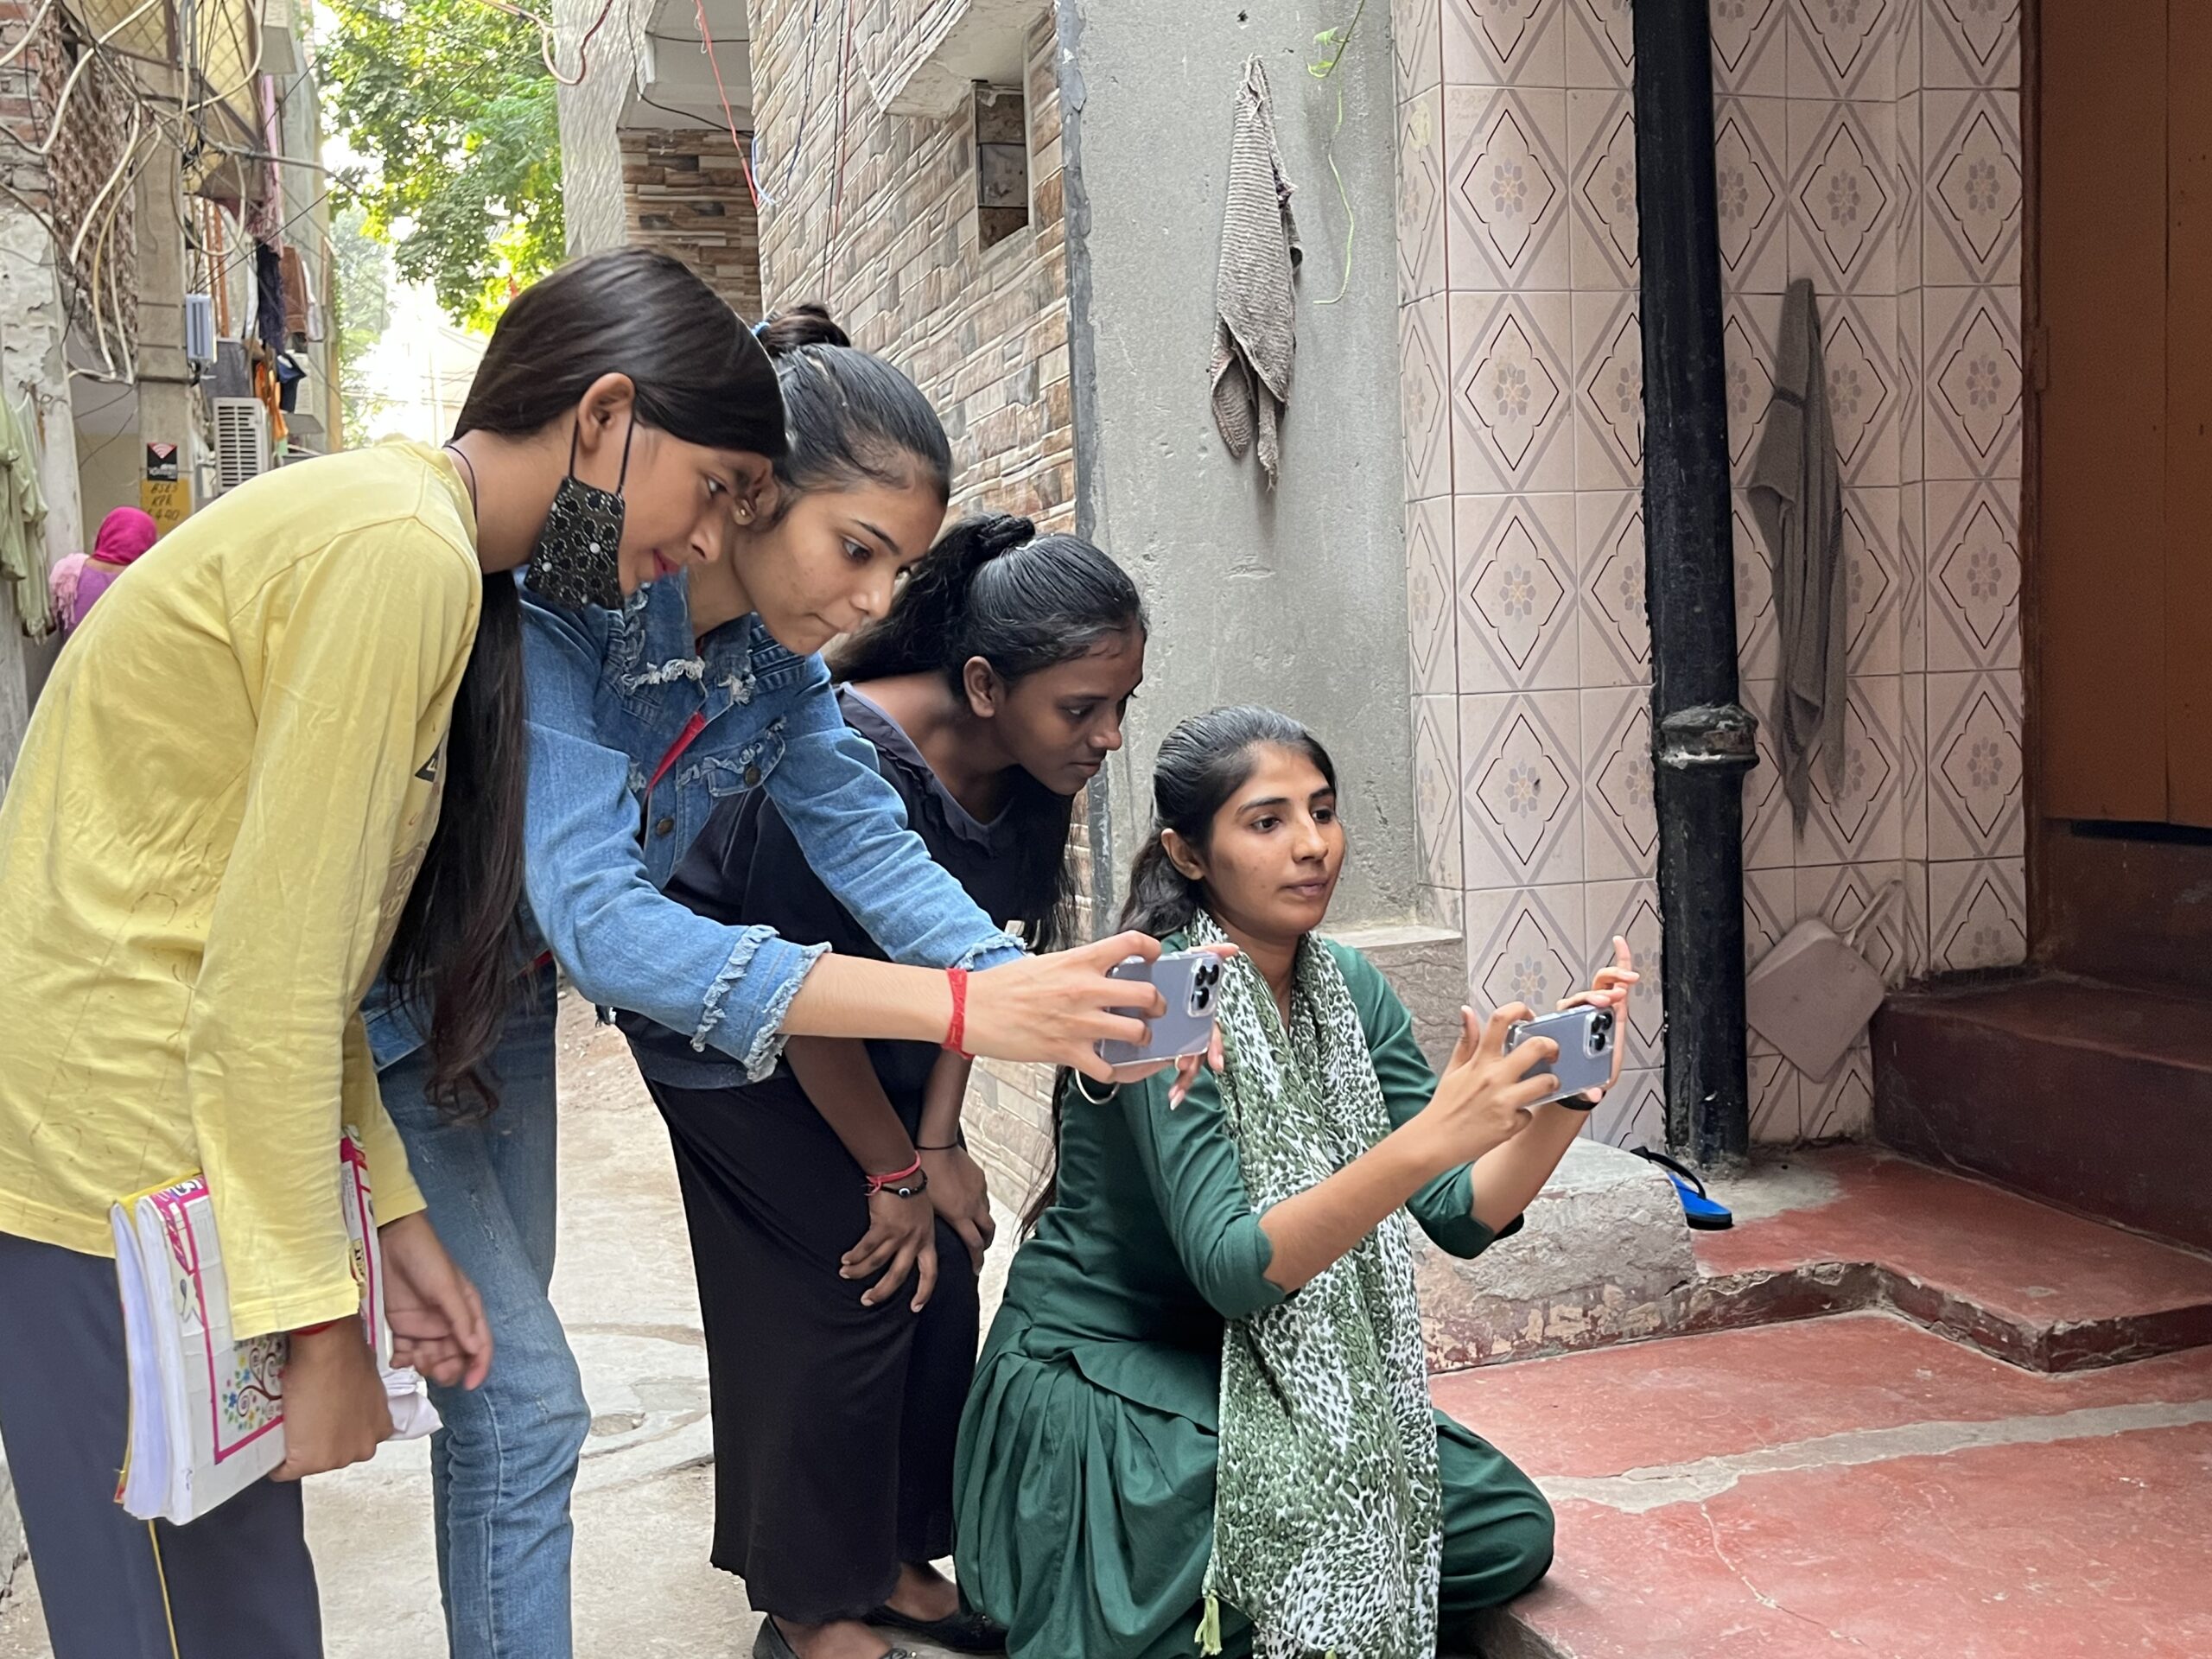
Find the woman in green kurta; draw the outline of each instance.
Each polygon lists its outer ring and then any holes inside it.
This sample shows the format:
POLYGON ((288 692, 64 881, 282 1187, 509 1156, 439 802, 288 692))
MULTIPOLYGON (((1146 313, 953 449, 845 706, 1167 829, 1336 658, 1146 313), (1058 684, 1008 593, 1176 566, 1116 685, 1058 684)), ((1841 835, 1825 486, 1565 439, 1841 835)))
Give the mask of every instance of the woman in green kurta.
MULTIPOLYGON (((1012 1659, 1161 1659, 1219 1649, 1271 1656, 1332 1650, 1343 1659, 1418 1659, 1474 1611, 1507 1601, 1541 1578, 1552 1557, 1553 1517, 1541 1494, 1500 1452, 1428 1406, 1402 1211, 1442 1249, 1469 1258, 1510 1231, 1580 1127, 1589 1101, 1538 1105, 1555 1085, 1529 1071, 1556 1052, 1539 1039, 1503 1052, 1508 1007, 1479 1031, 1471 1014, 1441 1084, 1415 1045, 1408 1010, 1358 951, 1317 936, 1344 855, 1329 757, 1302 727, 1264 710, 1231 709, 1185 721, 1163 745, 1154 783, 1160 826, 1132 874, 1131 925, 1168 936, 1168 947, 1227 939, 1241 948, 1222 991, 1225 1062, 1173 1107, 1165 1081, 1126 1084, 1103 1105, 1062 1081, 1057 1188, 1039 1208, 982 1356, 961 1428, 956 1493, 958 1580, 975 1604, 1008 1628, 1012 1659)), ((1615 963, 1580 1000, 1620 1004, 1636 977, 1618 940, 1615 963)))

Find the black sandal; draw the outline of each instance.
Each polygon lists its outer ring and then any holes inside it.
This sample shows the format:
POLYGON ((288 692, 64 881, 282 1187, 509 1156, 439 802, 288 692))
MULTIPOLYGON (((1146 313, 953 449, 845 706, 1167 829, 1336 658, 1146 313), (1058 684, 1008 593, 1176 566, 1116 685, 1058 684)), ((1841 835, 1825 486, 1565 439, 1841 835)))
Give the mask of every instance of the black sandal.
MULTIPOLYGON (((764 1614, 753 1650, 754 1659, 799 1659, 799 1656, 782 1632, 773 1615, 764 1614)), ((893 1645, 888 1649, 882 1659, 919 1659, 919 1656, 903 1647, 893 1645)))
POLYGON ((996 1654, 1004 1652, 1007 1636, 1006 1630, 980 1612, 964 1609, 949 1618, 933 1621, 918 1619, 902 1613, 887 1604, 877 1607, 868 1617, 867 1623, 909 1633, 959 1653, 996 1654))

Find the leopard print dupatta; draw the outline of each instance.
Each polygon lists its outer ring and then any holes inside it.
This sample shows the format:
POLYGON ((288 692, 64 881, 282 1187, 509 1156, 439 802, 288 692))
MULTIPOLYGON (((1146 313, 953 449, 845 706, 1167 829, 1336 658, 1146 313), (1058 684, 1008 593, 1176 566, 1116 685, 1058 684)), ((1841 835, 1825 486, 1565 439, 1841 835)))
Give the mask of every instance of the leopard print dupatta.
MULTIPOLYGON (((1201 1650, 1219 1652, 1219 1605, 1235 1606, 1254 1622, 1254 1659, 1427 1659, 1435 1650, 1441 1553, 1440 1486, 1407 1217, 1401 1211, 1293 1295, 1251 1317, 1229 1320, 1224 1337, 1217 1483, 1201 1650)), ((1218 1080, 1223 1109, 1250 1200, 1259 1211, 1313 1186, 1378 1143, 1392 1128, 1355 1004, 1334 958, 1311 936, 1299 949, 1289 1031, 1264 980, 1245 957, 1232 960, 1223 977, 1219 1015, 1227 1066, 1218 1080)), ((1222 941, 1220 928, 1202 912, 1189 931, 1198 944, 1222 941)))

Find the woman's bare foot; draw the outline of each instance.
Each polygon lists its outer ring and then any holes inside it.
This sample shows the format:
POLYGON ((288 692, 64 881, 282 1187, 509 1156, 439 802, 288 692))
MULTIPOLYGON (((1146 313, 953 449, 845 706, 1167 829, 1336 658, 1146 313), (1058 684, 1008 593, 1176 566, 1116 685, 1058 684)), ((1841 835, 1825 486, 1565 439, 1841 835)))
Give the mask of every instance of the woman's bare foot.
POLYGON ((898 1585, 887 1599, 887 1605, 912 1618, 931 1622, 952 1618, 961 1611, 957 1587, 929 1564, 902 1564, 898 1585))
POLYGON ((862 1622, 843 1619, 818 1624, 804 1624, 776 1617, 775 1625, 800 1659, 885 1659, 891 1649, 885 1638, 862 1622))

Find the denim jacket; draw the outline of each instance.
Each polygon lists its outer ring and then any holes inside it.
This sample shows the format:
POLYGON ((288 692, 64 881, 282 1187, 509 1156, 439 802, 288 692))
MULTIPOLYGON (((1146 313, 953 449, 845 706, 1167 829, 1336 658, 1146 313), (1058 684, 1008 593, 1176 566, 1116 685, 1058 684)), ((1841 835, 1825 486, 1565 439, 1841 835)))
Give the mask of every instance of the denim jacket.
MULTIPOLYGON (((757 613, 723 626, 694 643, 685 582, 679 575, 645 587, 620 611, 569 612, 522 595, 527 704, 526 900, 538 931, 579 991, 597 1005, 639 1013, 737 1059, 753 1081, 772 1072, 784 1044, 780 1024, 822 947, 795 946, 764 926, 730 927, 694 914, 660 891, 719 801, 765 787, 822 880, 896 962, 984 969, 1018 958, 1023 947, 993 925, 907 827, 901 800, 877 769, 870 746, 842 721, 821 657, 798 657, 772 639, 757 613), (648 784, 694 715, 705 724, 664 778, 648 784)), ((423 1040, 380 983, 366 1011, 378 1065, 389 1065, 423 1040)))

